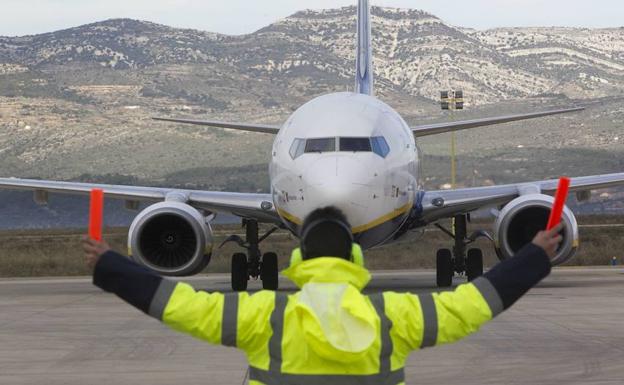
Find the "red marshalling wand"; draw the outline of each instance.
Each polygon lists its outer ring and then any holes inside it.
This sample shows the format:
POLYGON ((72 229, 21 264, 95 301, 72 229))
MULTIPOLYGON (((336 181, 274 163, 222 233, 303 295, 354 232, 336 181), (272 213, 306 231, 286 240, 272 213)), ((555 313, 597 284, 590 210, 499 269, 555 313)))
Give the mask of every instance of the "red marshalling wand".
POLYGON ((548 222, 547 226, 547 230, 550 230, 559 224, 561 221, 563 210, 567 197, 569 191, 570 183, 570 179, 566 177, 562 177, 559 181, 558 187, 555 196, 555 198, 548 222))
POLYGON ((102 240, 103 209, 104 201, 104 195, 103 190, 99 189, 92 189, 91 192, 90 206, 89 229, 89 234, 90 238, 98 241, 102 240))

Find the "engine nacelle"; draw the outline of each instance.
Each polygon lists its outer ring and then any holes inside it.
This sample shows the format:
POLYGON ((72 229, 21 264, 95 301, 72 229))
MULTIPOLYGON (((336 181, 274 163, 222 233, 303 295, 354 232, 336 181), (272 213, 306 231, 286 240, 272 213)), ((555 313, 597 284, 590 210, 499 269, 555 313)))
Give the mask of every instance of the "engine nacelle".
POLYGON ((204 216, 196 209, 184 203, 171 201, 151 205, 141 212, 134 220, 129 230, 128 243, 129 254, 133 260, 161 274, 173 276, 184 276, 196 274, 205 268, 210 260, 213 244, 212 231, 204 216))
MULTIPOLYGON (((530 194, 521 196, 510 202, 499 212, 494 227, 494 236, 499 254, 504 258, 510 258, 525 245, 530 242, 538 232, 545 229, 554 200, 551 196, 540 194, 530 194)), ((563 240, 556 255, 552 260, 553 265, 562 264, 574 256, 579 245, 578 226, 575 216, 566 205, 563 212, 562 221, 566 224, 563 233, 563 240)))

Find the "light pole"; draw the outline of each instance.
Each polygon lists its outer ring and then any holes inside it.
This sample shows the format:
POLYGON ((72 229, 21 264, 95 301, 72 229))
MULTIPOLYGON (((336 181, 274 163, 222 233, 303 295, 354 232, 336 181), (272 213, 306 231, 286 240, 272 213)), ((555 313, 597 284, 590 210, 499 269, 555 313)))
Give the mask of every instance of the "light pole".
MULTIPOLYGON (((449 90, 440 92, 440 104, 442 110, 448 110, 451 116, 451 120, 454 120, 454 110, 463 110, 464 105, 463 94, 463 90, 449 90)), ((456 161, 456 134, 453 130, 451 133, 451 188, 456 189, 456 176, 457 172, 456 161)), ((456 218, 453 218, 451 223, 453 235, 455 235, 457 222, 456 223, 456 218)))
MULTIPOLYGON (((440 92, 440 101, 441 109, 450 111, 452 119, 453 121, 453 111, 458 110, 463 110, 464 106, 463 94, 463 90, 449 90, 440 92)), ((451 188, 456 188, 456 176, 457 172, 456 161, 456 134, 453 130, 451 133, 451 188)))

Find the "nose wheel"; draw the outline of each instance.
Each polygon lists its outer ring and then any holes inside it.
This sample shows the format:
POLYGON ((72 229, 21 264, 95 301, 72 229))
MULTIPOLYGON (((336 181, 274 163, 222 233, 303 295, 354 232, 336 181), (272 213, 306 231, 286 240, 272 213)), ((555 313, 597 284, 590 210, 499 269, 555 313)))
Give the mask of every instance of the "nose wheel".
POLYGON ((229 236, 221 245, 221 247, 228 242, 234 242, 247 250, 247 253, 237 253, 233 254, 231 262, 231 283, 233 291, 246 291, 249 279, 256 279, 261 278, 263 289, 268 290, 278 290, 278 259, 276 253, 269 252, 262 255, 259 246, 260 242, 267 238, 279 228, 275 227, 270 230, 261 237, 259 237, 259 231, 258 222, 254 220, 243 220, 243 225, 246 229, 246 235, 245 240, 236 235, 229 236))
POLYGON ((481 249, 473 248, 467 250, 467 246, 480 237, 485 237, 492 240, 491 236, 483 231, 476 232, 469 237, 467 235, 467 229, 468 215, 458 215, 454 219, 455 224, 453 233, 440 225, 436 224, 438 228, 454 239, 454 245, 452 251, 449 249, 441 249, 437 251, 436 260, 436 282, 438 287, 448 287, 452 286, 452 279, 456 272, 459 275, 465 274, 469 282, 483 274, 483 253, 481 249))

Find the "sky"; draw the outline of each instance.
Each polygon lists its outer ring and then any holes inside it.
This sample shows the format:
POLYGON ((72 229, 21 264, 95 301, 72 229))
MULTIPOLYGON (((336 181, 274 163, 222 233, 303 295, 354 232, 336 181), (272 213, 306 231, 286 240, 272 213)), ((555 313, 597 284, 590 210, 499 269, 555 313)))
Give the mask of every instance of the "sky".
MULTIPOLYGON (((0 21, 0 36, 16 36, 48 32, 112 18, 131 18, 150 21, 175 27, 191 28, 228 34, 241 34, 250 33, 282 18, 304 9, 334 8, 357 4, 355 0, 117 0, 1 0, 0 21)), ((624 26, 624 1, 617 0, 440 0, 371 0, 372 5, 421 9, 436 15, 452 25, 482 29, 497 27, 526 26, 616 27, 624 26)))

